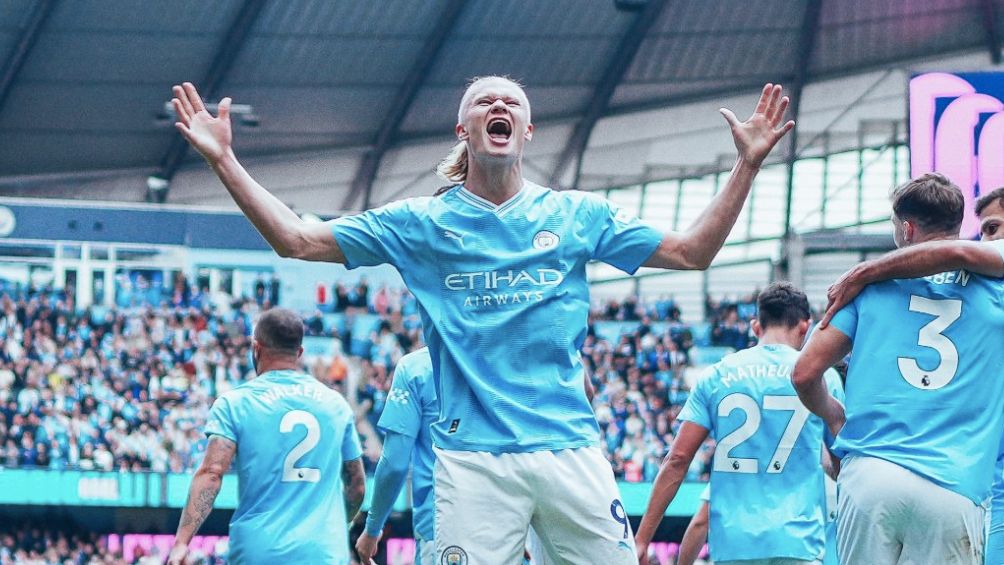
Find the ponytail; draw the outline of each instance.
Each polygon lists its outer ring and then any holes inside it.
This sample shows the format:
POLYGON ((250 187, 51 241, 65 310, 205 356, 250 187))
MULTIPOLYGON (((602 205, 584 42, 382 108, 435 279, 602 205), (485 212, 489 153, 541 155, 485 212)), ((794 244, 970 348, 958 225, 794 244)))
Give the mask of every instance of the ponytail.
POLYGON ((466 181, 468 170, 468 153, 466 141, 461 141, 454 145, 447 156, 440 162, 436 168, 436 174, 448 182, 455 184, 461 184, 466 181))

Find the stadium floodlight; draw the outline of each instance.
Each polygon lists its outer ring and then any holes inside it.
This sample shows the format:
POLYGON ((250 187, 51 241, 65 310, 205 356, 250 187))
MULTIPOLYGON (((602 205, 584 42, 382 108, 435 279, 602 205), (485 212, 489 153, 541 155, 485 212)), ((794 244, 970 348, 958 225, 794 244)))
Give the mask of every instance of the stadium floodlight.
MULTIPOLYGON (((231 118, 235 123, 245 127, 254 128, 260 126, 260 119, 250 104, 232 104, 230 110, 231 118)), ((155 123, 160 127, 172 126, 178 119, 171 102, 165 102, 162 110, 155 115, 155 123)), ((212 115, 218 115, 218 103, 206 103, 206 108, 212 115)))

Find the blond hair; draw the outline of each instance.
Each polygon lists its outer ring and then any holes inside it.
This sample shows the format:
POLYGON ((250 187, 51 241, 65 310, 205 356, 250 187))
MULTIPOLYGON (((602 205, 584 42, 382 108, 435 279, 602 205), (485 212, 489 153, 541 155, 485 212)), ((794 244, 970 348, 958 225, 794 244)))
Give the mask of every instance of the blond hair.
MULTIPOLYGON (((438 176, 453 184, 462 184, 466 181, 468 172, 468 150, 466 141, 462 140, 453 146, 448 154, 440 161, 435 170, 438 176)), ((470 97, 474 87, 481 82, 491 80, 500 80, 509 82, 518 87, 522 93, 523 86, 520 82, 505 75, 487 75, 471 79, 462 98, 458 111, 458 124, 462 121, 463 112, 470 103, 470 97)), ((529 118, 530 107, 527 100, 527 113, 529 118)))

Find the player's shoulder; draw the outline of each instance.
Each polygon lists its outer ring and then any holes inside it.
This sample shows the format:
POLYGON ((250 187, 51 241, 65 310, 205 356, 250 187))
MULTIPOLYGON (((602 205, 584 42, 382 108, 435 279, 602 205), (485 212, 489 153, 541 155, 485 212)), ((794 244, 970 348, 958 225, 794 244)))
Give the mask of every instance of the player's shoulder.
POLYGON ((394 386, 406 387, 409 383, 418 381, 420 383, 431 378, 433 370, 431 356, 427 346, 405 355, 399 360, 395 367, 393 382, 394 386))

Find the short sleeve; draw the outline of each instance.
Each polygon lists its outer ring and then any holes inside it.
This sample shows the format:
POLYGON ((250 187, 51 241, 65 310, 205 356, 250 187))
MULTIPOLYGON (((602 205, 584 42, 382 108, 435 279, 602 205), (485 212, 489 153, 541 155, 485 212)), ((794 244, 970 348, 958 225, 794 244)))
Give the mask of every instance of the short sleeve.
POLYGON ((711 402, 711 382, 716 372, 716 367, 711 367, 701 376, 691 393, 679 415, 678 419, 682 421, 689 421, 699 425, 709 430, 713 430, 713 426, 711 402))
MULTIPOLYGON (((854 301, 847 305, 835 314, 830 323, 830 325, 843 333, 853 341, 855 336, 858 319, 858 304, 864 294, 860 294, 854 301)), ((868 292, 866 287, 865 292, 868 292)))
POLYGON ((609 264, 630 274, 634 274, 637 270, 655 251, 663 238, 662 232, 644 223, 633 215, 602 198, 590 195, 586 200, 587 205, 592 208, 590 216, 590 228, 598 231, 599 235, 592 258, 609 264))
POLYGON ((708 483, 708 484, 703 490, 700 495, 700 499, 704 502, 710 502, 710 483, 708 483))
POLYGON ((363 452, 362 448, 356 428, 354 417, 350 410, 348 417, 341 452, 343 462, 351 461, 360 458, 363 452))
POLYGON ((421 396, 415 385, 416 381, 406 369, 406 363, 399 363, 394 375, 392 385, 387 397, 387 401, 378 423, 378 427, 385 432, 390 431, 414 438, 418 436, 421 426, 421 396))
POLYGON ((361 266, 373 266, 388 263, 396 266, 406 250, 402 236, 406 233, 415 214, 407 201, 401 201, 354 215, 344 216, 331 222, 332 232, 335 239, 347 260, 346 265, 349 269, 361 266))
POLYGON ((237 423, 233 413, 233 408, 229 399, 225 396, 221 396, 215 400, 210 410, 205 430, 206 436, 218 435, 228 439, 236 443, 238 442, 237 423))

